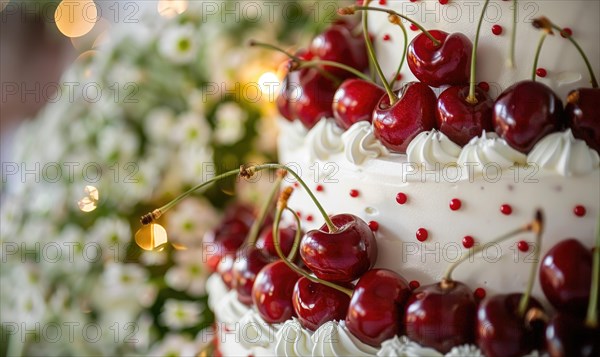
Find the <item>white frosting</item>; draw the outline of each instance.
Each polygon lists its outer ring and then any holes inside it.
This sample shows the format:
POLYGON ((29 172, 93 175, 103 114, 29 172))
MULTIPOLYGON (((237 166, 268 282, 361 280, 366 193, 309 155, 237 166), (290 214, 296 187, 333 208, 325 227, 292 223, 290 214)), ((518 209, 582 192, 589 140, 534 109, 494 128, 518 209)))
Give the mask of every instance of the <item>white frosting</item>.
POLYGON ((485 133, 485 130, 480 137, 476 137, 470 140, 468 144, 464 147, 458 159, 458 164, 466 168, 462 171, 467 177, 480 176, 489 167, 493 166, 497 169, 508 169, 516 164, 525 165, 527 160, 525 155, 510 147, 504 139, 500 138, 494 133, 485 133))
POLYGON ((451 141, 444 133, 435 130, 422 132, 411 141, 407 149, 407 156, 408 162, 421 166, 428 170, 440 168, 448 164, 456 163, 461 151, 460 146, 451 141))
POLYGON ((236 330, 241 345, 248 349, 251 349, 257 347, 269 348, 275 341, 275 336, 279 326, 270 324, 263 320, 257 312, 253 310, 248 310, 239 322, 239 326, 236 330))
POLYGON ((430 357, 440 357, 444 356, 433 349, 424 347, 410 340, 405 336, 400 337, 394 336, 393 338, 383 342, 381 347, 376 356, 385 357, 392 357, 396 356, 401 357, 421 357, 425 356, 430 357))
POLYGON ((588 174, 598 169, 600 161, 598 153, 592 149, 583 141, 575 138, 570 129, 564 132, 554 133, 545 137, 534 146, 527 159, 544 169, 565 176, 578 176, 588 174))
POLYGON ((344 146, 344 151, 346 159, 350 162, 356 165, 361 165, 365 160, 370 158, 373 159, 383 155, 387 155, 390 153, 374 135, 372 126, 369 122, 361 121, 352 125, 347 131, 342 134, 342 139, 344 146))
POLYGON ((314 345, 312 352, 312 356, 374 356, 378 349, 363 343, 346 329, 343 321, 341 322, 330 321, 324 324, 316 330, 312 337, 314 345))
POLYGON ((323 161, 328 159, 333 154, 343 152, 344 146, 341 136, 344 131, 337 125, 333 119, 322 119, 310 130, 306 136, 306 144, 309 148, 309 157, 311 161, 317 159, 323 161))
POLYGON ((219 274, 212 274, 207 280, 206 285, 206 289, 208 294, 208 305, 213 312, 227 293, 228 289, 224 282, 219 274))
POLYGON ((446 355, 446 357, 466 357, 464 356, 473 357, 485 357, 485 356, 478 347, 477 347, 473 345, 464 345, 462 346, 458 346, 451 349, 446 355))
POLYGON ((308 356, 312 354, 313 347, 312 334, 309 330, 303 328, 297 319, 293 318, 285 322, 277 332, 276 337, 275 352, 277 356, 298 357, 308 356))
POLYGON ((225 294, 219 302, 214 305, 213 310, 218 317, 220 321, 224 323, 230 328, 240 321, 243 316, 250 310, 249 307, 240 302, 237 297, 237 291, 231 290, 225 294))

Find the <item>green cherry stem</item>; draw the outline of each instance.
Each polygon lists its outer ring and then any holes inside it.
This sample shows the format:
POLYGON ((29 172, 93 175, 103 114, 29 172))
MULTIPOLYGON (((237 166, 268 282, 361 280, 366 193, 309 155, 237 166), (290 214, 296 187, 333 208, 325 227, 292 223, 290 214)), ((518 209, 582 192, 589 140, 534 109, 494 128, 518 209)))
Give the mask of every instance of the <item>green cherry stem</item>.
POLYGON ((537 269, 539 263, 541 252, 541 238, 543 233, 544 227, 544 218, 541 210, 538 210, 535 215, 535 219, 532 225, 532 231, 536 234, 536 238, 534 250, 534 259, 530 270, 530 274, 527 287, 519 302, 518 311, 519 316, 524 317, 531 298, 531 294, 535 281, 537 269))
POLYGON ((253 223, 246 239, 247 245, 251 247, 255 246, 261 228, 271 207, 272 207, 274 199, 279 191, 282 182, 284 178, 287 173, 286 171, 281 170, 277 172, 277 178, 266 199, 261 208, 257 219, 253 223))
POLYGON ((470 80, 469 93, 466 99, 467 102, 471 104, 477 104, 478 101, 475 95, 476 79, 477 50, 481 29, 481 28, 485 13, 489 3, 489 0, 485 0, 478 24, 475 39, 472 50, 471 64, 470 73, 470 80))
POLYGON ((515 66, 515 55, 516 37, 518 21, 518 17, 517 0, 513 0, 513 24, 510 43, 509 52, 508 64, 509 68, 514 68, 515 66))
MULTIPOLYGON (((345 288, 333 283, 320 279, 309 274, 305 271, 294 264, 289 258, 284 255, 280 245, 279 225, 283 211, 287 208, 287 201, 293 191, 293 187, 286 187, 281 195, 277 205, 277 209, 274 222, 273 223, 273 238, 276 251, 280 259, 291 269, 300 275, 316 283, 322 284, 346 294, 351 297, 353 292, 349 289, 345 288)), ((297 224, 297 231, 301 230, 298 219, 297 224)), ((292 211, 295 216, 295 212, 292 211)), ((294 243, 296 246, 296 241, 294 243)))
POLYGON ((396 24, 400 27, 403 33, 404 43, 404 47, 402 56, 397 70, 390 84, 391 87, 393 88, 397 80, 405 61, 407 55, 408 45, 408 35, 407 31, 405 27, 400 20, 400 18, 395 15, 389 15, 388 19, 391 23, 396 24))
POLYGON ((548 34, 547 32, 543 32, 541 36, 536 49, 533 65, 532 75, 531 79, 532 81, 536 81, 536 72, 540 54, 545 40, 548 34))
POLYGON ((349 72, 358 77, 367 81, 372 82, 371 78, 370 78, 363 73, 350 66, 338 62, 323 60, 311 60, 309 61, 303 60, 297 56, 290 53, 274 45, 256 41, 252 40, 248 43, 252 47, 263 47, 263 48, 279 52, 284 54, 300 66, 297 68, 314 67, 320 70, 320 66, 327 66, 339 68, 349 72))
POLYGON ((595 246, 593 252, 592 285, 591 283, 590 298, 587 313, 586 320, 585 322, 587 327, 594 328, 598 327, 598 304, 600 285, 600 215, 596 231, 596 239, 595 246))
POLYGON ((290 208, 286 206, 286 210, 288 210, 293 216, 295 220, 297 229, 296 230, 296 231, 292 248, 287 258, 291 261, 294 261, 297 254, 297 252, 302 234, 302 229, 301 222, 300 218, 296 212, 290 208))

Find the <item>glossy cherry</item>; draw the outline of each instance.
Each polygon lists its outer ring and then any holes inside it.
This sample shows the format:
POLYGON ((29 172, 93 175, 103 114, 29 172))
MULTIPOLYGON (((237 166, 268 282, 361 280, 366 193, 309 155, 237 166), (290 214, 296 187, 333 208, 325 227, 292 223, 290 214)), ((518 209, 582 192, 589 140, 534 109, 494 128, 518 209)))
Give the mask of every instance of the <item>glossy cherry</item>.
POLYGON ((293 292, 292 299, 294 310, 302 326, 312 331, 314 331, 328 321, 338 321, 345 318, 350 300, 348 295, 340 291, 322 284, 311 281, 305 277, 301 277, 296 283, 293 292))
POLYGON ((268 256, 261 250, 255 247, 243 247, 237 251, 232 270, 233 284, 234 289, 237 291, 238 300, 247 305, 252 305, 252 290, 257 274, 268 264, 274 260, 273 258, 268 256))
POLYGON ((452 141, 461 146, 465 145, 474 137, 480 136, 484 130, 488 132, 493 131, 492 118, 494 102, 487 92, 477 87, 475 89, 475 96, 478 102, 474 104, 469 103, 466 99, 469 93, 469 86, 451 86, 438 96, 436 116, 438 129, 448 137, 452 141))
POLYGON ((372 83, 361 79, 348 79, 340 85, 335 94, 333 102, 333 114, 337 124, 343 129, 347 129, 355 123, 361 121, 367 121, 371 123, 373 111, 385 92, 383 88, 372 83))
POLYGON ((353 292, 345 322, 349 331, 363 342, 372 346, 379 347, 383 341, 403 333, 403 314, 405 305, 411 291, 408 283, 401 275, 386 269, 371 269, 360 278, 353 292))
POLYGON ((600 104, 600 88, 581 88, 570 93, 567 99, 567 103, 565 109, 567 122, 573 133, 576 138, 583 140, 592 148, 600 153, 600 104))
POLYGON ((422 82, 433 87, 439 87, 443 85, 458 85, 467 84, 469 80, 470 68, 472 52, 472 44, 468 37, 460 33, 455 33, 449 34, 443 31, 436 30, 432 30, 428 32, 441 43, 437 45, 423 33, 416 36, 411 42, 408 47, 407 59, 409 67, 413 74, 422 82))
MULTIPOLYGON (((273 239, 273 230, 272 226, 266 226, 262 231, 256 243, 256 247, 263 250, 267 254, 273 257, 278 257, 275 247, 273 239)), ((296 226, 288 226, 290 227, 280 228, 279 230, 280 238, 280 242, 283 253, 287 256, 290 252, 293 246, 296 230, 296 226)))
POLYGON ((300 276, 286 265, 281 259, 265 266, 256 277, 254 285, 252 289, 252 296, 253 302, 260 316, 268 323, 280 323, 289 319, 294 315, 294 311, 292 301, 292 296, 295 285, 300 276))
POLYGON ((562 102, 551 89, 542 83, 528 80, 516 83, 504 91, 497 99, 494 105, 493 121, 496 132, 510 144, 513 148, 527 154, 541 138, 553 132, 560 130, 564 125, 564 114, 562 102))
POLYGON ((454 347, 459 345, 473 343, 475 339, 475 324, 477 305, 472 292, 465 284, 456 281, 452 281, 447 284, 437 283, 419 287, 412 294, 407 302, 404 320, 406 327, 406 335, 412 340, 425 346, 433 348, 443 353, 447 353, 454 347))
POLYGON ((215 272, 220 261, 226 255, 235 255, 237 250, 243 243, 249 231, 249 226, 242 220, 236 218, 232 218, 223 222, 216 228, 210 231, 205 234, 202 242, 203 254, 203 261, 211 272, 215 272))
POLYGON ((433 129, 436 125, 435 111, 436 97, 430 87, 423 83, 419 82, 411 82, 404 85, 397 93, 398 99, 394 105, 390 105, 390 101, 388 96, 383 96, 375 108, 372 121, 374 128, 374 134, 389 150, 401 153, 405 153, 409 143, 415 137, 421 132, 433 129))
MULTIPOLYGON (((540 350, 543 346, 543 339, 545 327, 543 323, 537 323, 527 324, 524 317, 519 316, 518 309, 522 294, 518 293, 493 296, 481 302, 477 311, 477 344, 484 354, 489 357, 504 356, 523 356, 535 349, 540 350)), ((541 304, 533 298, 530 298, 526 311, 532 308, 542 309, 541 304)))
POLYGON ((558 313, 553 316, 545 330, 546 346, 547 351, 551 357, 591 357, 600 355, 600 327, 593 328, 586 326, 583 319, 579 317, 564 313, 558 313))
POLYGON ((585 315, 589 300, 592 277, 592 252, 578 240, 574 239, 567 239, 558 243, 547 252, 542 261, 539 272, 539 277, 541 286, 544 293, 549 302, 559 311, 577 315, 582 317, 585 315))
POLYGON ((217 267, 217 272, 221 277, 221 278, 225 284, 229 289, 233 289, 233 267, 235 260, 235 256, 231 255, 224 255, 221 259, 217 267))
POLYGON ((374 265, 377 257, 377 246, 374 235, 366 222, 358 217, 350 214, 331 215, 331 220, 338 230, 331 233, 326 223, 318 229, 307 232, 302 239, 300 245, 300 255, 305 264, 318 278, 333 282, 349 282, 359 278, 364 273, 374 265))

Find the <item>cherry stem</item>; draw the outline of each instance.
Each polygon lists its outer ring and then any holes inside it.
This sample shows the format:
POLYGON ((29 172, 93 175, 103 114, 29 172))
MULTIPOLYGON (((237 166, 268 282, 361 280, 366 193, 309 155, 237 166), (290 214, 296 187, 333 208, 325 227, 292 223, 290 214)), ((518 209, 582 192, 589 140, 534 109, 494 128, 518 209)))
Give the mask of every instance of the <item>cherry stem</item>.
POLYGON ((390 86, 393 88, 397 80, 405 61, 407 55, 408 45, 408 36, 407 31, 405 27, 402 23, 399 17, 395 15, 390 15, 388 18, 391 23, 396 24, 400 27, 403 33, 404 43, 404 47, 402 57, 395 75, 391 82, 390 86))
MULTIPOLYGON (((279 225, 283 211, 287 208, 287 200, 293 190, 291 187, 287 187, 282 194, 278 203, 274 222, 273 223, 273 231, 274 245, 279 258, 291 269, 300 275, 316 283, 322 284, 346 294, 351 297, 353 292, 352 290, 345 288, 333 283, 320 279, 309 274, 305 271, 294 264, 289 258, 284 255, 280 245, 279 225)), ((297 224, 298 233, 301 229, 298 219, 297 224)), ((296 213, 292 211, 296 217, 296 213)), ((296 244, 295 240, 294 244, 296 244)))
POLYGON ((323 217, 330 232, 336 232, 337 228, 333 223, 322 206, 316 198, 314 194, 298 174, 288 167, 281 164, 272 163, 268 164, 257 165, 246 167, 242 165, 239 169, 229 171, 220 175, 216 176, 210 180, 197 185, 177 197, 165 205, 141 217, 141 221, 144 226, 151 223, 157 219, 168 210, 174 206, 183 199, 197 190, 214 182, 231 176, 238 175, 247 178, 252 177, 256 172, 268 169, 279 169, 287 171, 290 174, 301 184, 315 204, 323 217))
POLYGON ((589 301, 586 319, 586 326, 593 328, 598 327, 598 302, 600 286, 600 216, 599 219, 596 231, 596 239, 595 246, 593 252, 592 282, 590 292, 590 301, 589 301))
POLYGON ((467 102, 474 105, 478 103, 475 93, 476 81, 476 71, 477 55, 477 51, 481 28, 486 10, 490 0, 486 0, 483 6, 476 32, 475 40, 473 45, 471 61, 470 76, 470 82, 469 93, 466 99, 467 102))
POLYGON ((301 222, 300 218, 296 212, 290 208, 286 206, 286 210, 287 210, 292 213, 296 223, 296 227, 297 227, 296 231, 292 248, 287 258, 291 261, 295 261, 294 260, 297 254, 297 252, 302 234, 302 229, 301 222))
MULTIPOLYGON (((364 13, 362 19, 363 33, 369 57, 375 68, 377 73, 380 78, 388 96, 392 106, 398 100, 386 78, 376 57, 372 42, 368 30, 368 17, 366 13, 364 13)), ((370 2, 370 0, 366 0, 365 3, 367 5, 366 9, 371 9, 367 6, 370 2)))
POLYGON ((547 35, 545 31, 540 38, 536 50, 533 65, 532 77, 531 80, 535 82, 536 80, 536 74, 538 62, 542 47, 547 35))
POLYGON ((514 68, 515 66, 515 57, 516 35, 517 31, 518 17, 517 0, 513 0, 513 25, 509 50, 509 54, 508 63, 509 68, 514 68))
POLYGON ((458 260, 450 265, 447 269, 442 279, 442 282, 452 282, 452 274, 455 269, 462 263, 467 260, 472 258, 476 254, 490 247, 490 246, 498 244, 511 238, 518 234, 534 230, 535 222, 533 222, 506 233, 496 238, 489 243, 471 248, 469 251, 469 254, 464 255, 458 260))
POLYGON ((277 173, 277 178, 274 185, 269 193, 269 194, 262 206, 259 213, 258 219, 255 220, 246 239, 247 241, 247 245, 251 247, 255 246, 260 230, 273 203, 274 199, 279 191, 282 182, 287 172, 282 170, 277 173))
POLYGON ((518 310, 518 314, 520 317, 524 317, 531 298, 531 294, 536 278, 537 269, 540 258, 541 252, 541 238, 543 233, 544 227, 544 219, 542 211, 538 210, 535 214, 535 219, 531 226, 532 226, 532 230, 536 235, 536 239, 534 249, 534 258, 530 272, 527 288, 521 298, 519 302, 518 310))
POLYGON ((367 81, 372 82, 371 78, 370 78, 363 73, 350 66, 338 62, 323 60, 313 60, 307 61, 303 60, 297 56, 290 53, 274 45, 256 41, 252 40, 248 44, 253 47, 256 46, 279 52, 284 54, 295 62, 299 64, 299 68, 312 67, 319 69, 321 69, 320 66, 328 66, 342 69, 349 72, 358 77, 367 81))

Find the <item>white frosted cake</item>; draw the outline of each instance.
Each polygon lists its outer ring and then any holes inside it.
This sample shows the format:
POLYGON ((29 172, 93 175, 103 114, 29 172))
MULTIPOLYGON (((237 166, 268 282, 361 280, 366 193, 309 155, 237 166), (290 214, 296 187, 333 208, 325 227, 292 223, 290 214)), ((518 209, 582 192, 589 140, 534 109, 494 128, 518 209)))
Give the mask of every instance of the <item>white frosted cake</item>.
MULTIPOLYGON (((531 221, 536 209, 543 209, 545 219, 541 257, 557 243, 568 238, 575 238, 587 247, 593 247, 600 216, 600 156, 584 141, 576 138, 570 129, 558 130, 539 139, 530 151, 524 153, 515 149, 494 132, 484 132, 461 147, 437 129, 423 131, 410 141, 405 153, 392 152, 376 138, 372 124, 366 121, 357 122, 346 130, 339 127, 333 118, 319 118, 309 130, 298 121, 280 120, 279 160, 301 175, 329 214, 350 213, 368 222, 375 233, 378 251, 375 267, 394 270, 415 286, 439 282, 448 266, 466 254, 471 247, 488 243, 502 234, 531 221)), ((331 321, 312 331, 302 327, 296 318, 277 324, 267 324, 254 308, 238 301, 235 290, 229 290, 215 273, 209 280, 210 304, 216 315, 221 354, 228 356, 259 356, 263 355, 296 356, 437 356, 442 354, 399 335, 375 347, 362 342, 347 329, 344 321, 331 321)), ((535 48, 541 33, 530 24, 535 17, 546 16, 561 27, 568 27, 586 53, 595 73, 600 73, 600 1, 519 1, 514 68, 507 67, 513 18, 514 1, 491 1, 482 26, 478 50, 477 82, 488 82, 492 99, 514 83, 531 77, 535 48)), ((535 250, 533 234, 524 234, 509 242, 491 245, 455 270, 454 278, 485 295, 525 291, 535 250)), ((393 9, 418 21, 426 28, 462 33, 473 41, 483 2, 422 0, 372 1, 370 6, 393 9)), ((570 91, 591 86, 588 70, 580 55, 568 40, 556 32, 546 39, 538 64, 546 73, 536 79, 551 88, 564 103, 570 91)), ((393 77, 402 53, 402 35, 398 27, 388 22, 387 14, 373 12, 368 14, 378 58, 387 77, 393 77)), ((304 230, 322 227, 323 220, 308 194, 298 185, 288 204, 301 215, 304 230)), ((453 347, 446 356, 478 356, 484 354, 473 344, 453 347)), ((549 312, 553 310, 536 281, 532 293, 549 312)), ((417 80, 406 65, 401 72, 401 82, 417 80)), ((421 32, 409 30, 409 41, 421 32)))

